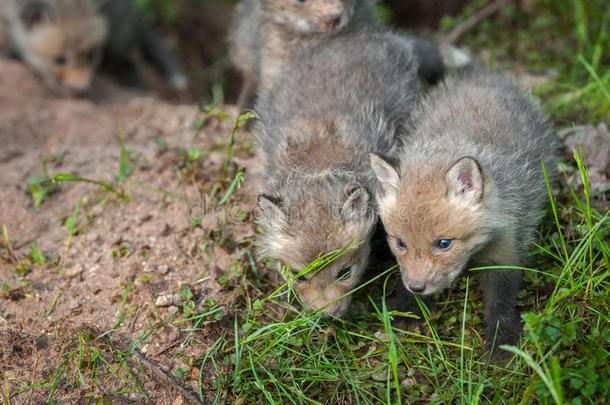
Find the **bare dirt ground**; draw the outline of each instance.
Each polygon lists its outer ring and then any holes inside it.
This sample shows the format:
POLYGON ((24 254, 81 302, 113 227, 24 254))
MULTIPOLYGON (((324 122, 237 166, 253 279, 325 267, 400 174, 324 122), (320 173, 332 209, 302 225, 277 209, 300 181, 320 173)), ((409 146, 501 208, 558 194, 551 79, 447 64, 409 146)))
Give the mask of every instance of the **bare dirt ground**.
MULTIPOLYGON (((228 309, 239 296, 239 276, 230 267, 246 259, 245 250, 250 248, 254 232, 251 217, 257 181, 250 150, 251 134, 240 131, 226 178, 222 179, 222 170, 237 111, 229 106, 207 118, 199 131, 194 123, 204 120, 204 113, 194 106, 171 105, 155 99, 132 95, 107 83, 102 86, 110 89, 100 105, 85 99, 56 99, 21 63, 0 58, 0 225, 4 225, 9 243, 0 243, 0 342, 0 377, 2 394, 6 403, 41 403, 48 400, 78 402, 88 398, 110 398, 112 402, 175 404, 190 401, 179 385, 197 396, 200 371, 187 360, 201 357, 220 335, 234 332, 228 309), (104 181, 124 189, 126 200, 96 184, 75 181, 46 186, 51 192, 37 208, 27 185, 30 178, 43 176, 41 159, 45 161, 48 174, 67 173, 89 179, 104 181), (225 208, 201 213, 200 194, 208 194, 215 186, 221 196, 241 166, 245 171, 244 188, 233 194, 225 208), (186 324, 174 324, 174 316, 185 302, 199 307, 222 308, 190 334, 186 324), (115 177, 119 172, 121 127, 133 170, 128 181, 118 185, 115 177), (65 222, 78 210, 72 237, 65 222), (199 159, 187 154, 192 146, 203 153, 199 159), (193 226, 188 217, 202 216, 201 225, 193 226), (186 337, 198 343, 180 347, 186 337), (130 389, 136 382, 143 388, 137 392, 130 389), (37 248, 44 258, 32 254, 37 248), (183 378, 176 378, 178 368, 183 378)), ((209 398, 209 370, 202 370, 203 398, 209 398)))

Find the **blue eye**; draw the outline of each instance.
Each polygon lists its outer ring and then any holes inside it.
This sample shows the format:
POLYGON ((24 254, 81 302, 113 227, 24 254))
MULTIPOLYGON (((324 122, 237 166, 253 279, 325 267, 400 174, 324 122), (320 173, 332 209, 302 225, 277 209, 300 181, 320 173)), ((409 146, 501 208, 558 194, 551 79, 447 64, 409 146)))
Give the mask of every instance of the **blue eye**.
POLYGON ((351 275, 351 268, 349 267, 344 267, 346 268, 342 268, 337 274, 337 278, 338 280, 342 279, 346 279, 350 277, 351 275))
POLYGON ((66 57, 62 56, 58 56, 54 58, 54 63, 59 66, 61 66, 65 65, 67 61, 66 57))
POLYGON ((395 238, 395 240, 397 247, 401 250, 406 250, 407 247, 406 246, 404 242, 399 238, 395 238))
POLYGON ((436 247, 441 250, 449 250, 452 246, 452 240, 450 239, 440 239, 436 241, 436 247))

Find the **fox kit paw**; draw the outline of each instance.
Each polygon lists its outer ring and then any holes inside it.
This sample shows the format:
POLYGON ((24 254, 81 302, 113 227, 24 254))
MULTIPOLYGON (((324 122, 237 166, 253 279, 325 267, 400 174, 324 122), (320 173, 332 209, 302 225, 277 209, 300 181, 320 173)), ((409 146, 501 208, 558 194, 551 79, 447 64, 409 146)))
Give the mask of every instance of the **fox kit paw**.
POLYGON ((502 349, 498 347, 491 348, 487 347, 481 352, 480 362, 481 362, 487 365, 491 365, 503 368, 512 369, 514 368, 514 354, 511 352, 502 349))
POLYGON ((186 76, 182 74, 176 74, 171 77, 169 81, 171 86, 175 89, 178 90, 184 90, 187 88, 188 84, 188 80, 186 76))

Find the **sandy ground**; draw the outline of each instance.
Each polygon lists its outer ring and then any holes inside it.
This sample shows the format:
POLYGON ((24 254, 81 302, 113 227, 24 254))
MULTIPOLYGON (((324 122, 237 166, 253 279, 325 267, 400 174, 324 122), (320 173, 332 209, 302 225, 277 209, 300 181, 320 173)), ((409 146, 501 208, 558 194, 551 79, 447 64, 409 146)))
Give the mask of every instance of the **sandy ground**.
MULTIPOLYGON (((184 358, 199 359, 220 335, 233 332, 233 323, 226 308, 188 337, 198 344, 179 347, 188 334, 187 324, 172 324, 181 292, 187 285, 195 305, 229 307, 237 297, 239 279, 229 267, 244 260, 244 247, 250 247, 255 232, 251 220, 257 178, 247 146, 253 141, 247 132, 240 133, 230 165, 229 183, 239 166, 245 166, 245 186, 231 199, 227 209, 204 213, 201 226, 190 225, 189 218, 200 214, 200 195, 209 194, 215 184, 225 190, 229 184, 220 180, 225 157, 225 146, 230 138, 237 110, 225 107, 226 117, 209 117, 199 132, 193 124, 205 115, 194 106, 173 105, 113 87, 111 83, 96 83, 105 91, 102 104, 85 99, 56 99, 21 63, 0 58, 0 223, 4 225, 11 244, 0 243, 0 284, 4 285, 0 300, 0 376, 2 396, 12 396, 11 403, 43 403, 54 389, 53 400, 81 401, 85 398, 111 397, 112 402, 127 403, 144 401, 143 392, 150 402, 162 404, 189 402, 175 387, 181 384, 192 393, 197 393, 198 368, 184 364, 184 358), (134 171, 123 185, 128 202, 92 183, 70 182, 54 186, 54 190, 37 208, 29 191, 28 179, 42 175, 41 158, 45 161, 48 174, 67 173, 116 185, 119 164, 121 127, 134 171), (79 364, 71 354, 82 353, 83 344, 118 368, 125 367, 141 383, 142 391, 110 394, 131 386, 118 378, 104 379, 101 373, 97 384, 71 385, 79 364), (143 339, 134 353, 144 360, 141 367, 133 357, 121 364, 117 351, 127 351, 136 339, 143 339), (191 146, 201 149, 203 157, 194 161, 183 157, 191 146), (78 208, 73 237, 64 223, 78 208), (33 243, 47 260, 39 265, 31 255, 33 243), (191 201, 186 202, 140 186, 136 182, 191 201), (185 378, 177 383, 175 368, 186 369, 185 378), (116 331, 94 338, 116 327, 116 331)), ((208 386, 210 373, 204 370, 202 388, 208 386)), ((82 371, 92 373, 92 367, 83 366, 82 371)))

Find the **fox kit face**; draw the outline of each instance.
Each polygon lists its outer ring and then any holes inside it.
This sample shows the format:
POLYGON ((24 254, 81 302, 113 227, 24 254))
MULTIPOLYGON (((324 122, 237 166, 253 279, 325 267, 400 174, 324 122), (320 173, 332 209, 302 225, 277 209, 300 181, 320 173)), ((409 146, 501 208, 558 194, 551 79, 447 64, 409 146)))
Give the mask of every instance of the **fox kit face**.
POLYGON ((56 4, 39 1, 30 1, 22 11, 21 17, 26 30, 26 35, 24 39, 24 57, 43 77, 52 89, 61 94, 80 94, 88 90, 94 73, 100 59, 102 47, 106 39, 107 31, 106 21, 97 12, 92 3, 85 0, 73 4, 74 8, 68 11, 55 8, 65 4, 60 3, 56 4))
POLYGON ((297 31, 304 33, 330 33, 339 30, 345 26, 352 16, 354 11, 354 4, 355 0, 264 0, 263 5, 271 19, 276 23, 288 26, 297 31))
POLYGON ((361 186, 343 191, 340 199, 310 201, 297 207, 287 207, 281 199, 260 194, 258 204, 262 214, 257 221, 265 230, 262 239, 263 250, 267 256, 279 260, 289 267, 295 277, 312 262, 326 254, 339 251, 347 247, 346 251, 329 264, 294 279, 293 287, 303 304, 311 310, 321 310, 327 314, 340 317, 347 312, 351 296, 338 300, 342 296, 350 292, 358 283, 367 266, 370 249, 369 242, 375 223, 375 216, 368 191, 361 186))
POLYGON ((404 284, 412 292, 422 294, 433 294, 446 288, 461 272, 471 256, 486 243, 489 237, 486 225, 487 210, 483 201, 485 180, 478 164, 474 159, 467 157, 460 159, 448 169, 441 167, 418 167, 403 174, 402 179, 392 166, 375 155, 371 155, 371 164, 376 175, 382 186, 382 193, 378 197, 380 216, 388 235, 388 242, 400 266, 404 284))

